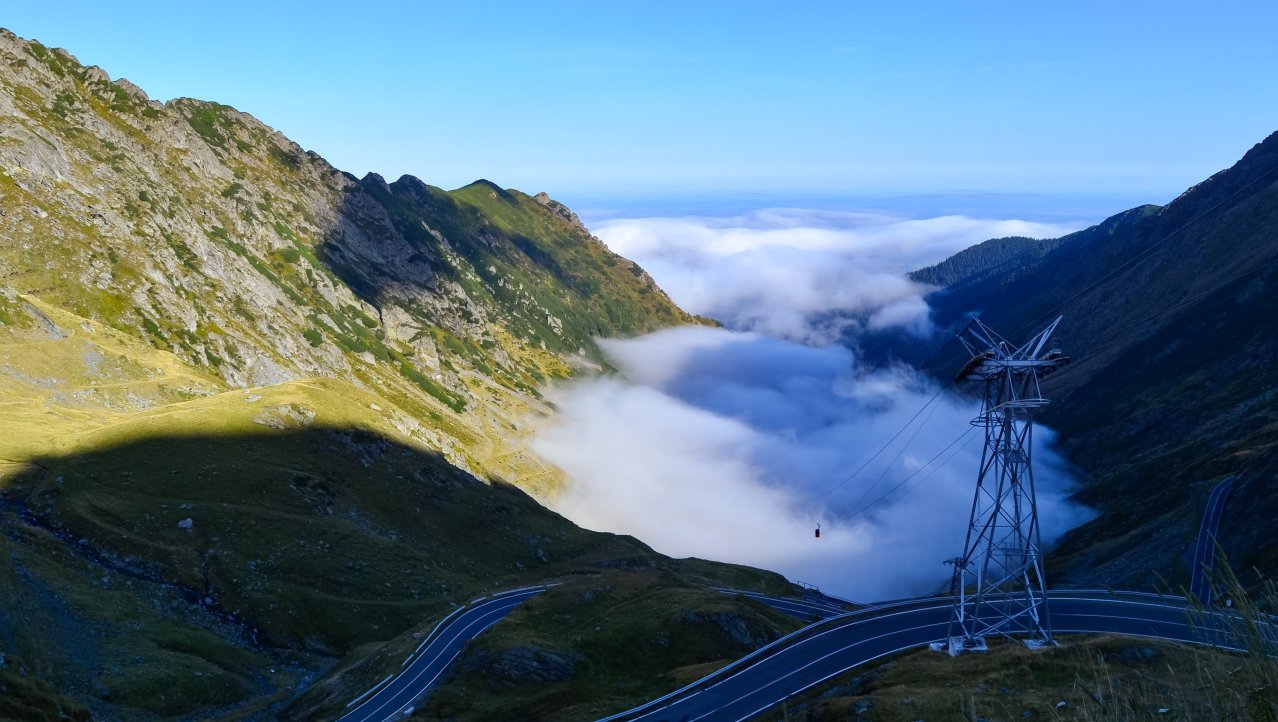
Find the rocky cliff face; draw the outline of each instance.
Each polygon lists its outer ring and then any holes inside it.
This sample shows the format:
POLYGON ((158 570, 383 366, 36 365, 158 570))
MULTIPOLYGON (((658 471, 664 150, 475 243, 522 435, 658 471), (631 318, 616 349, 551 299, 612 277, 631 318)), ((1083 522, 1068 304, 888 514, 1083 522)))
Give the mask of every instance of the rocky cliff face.
MULTIPOLYGON (((111 329, 173 356, 201 382, 183 386, 184 394, 208 394, 316 377, 341 378, 387 398, 387 426, 471 469, 527 482, 538 493, 552 492, 553 474, 525 454, 519 464, 493 462, 518 447, 502 438, 518 435, 518 415, 537 410, 536 385, 596 355, 593 336, 635 333, 688 320, 637 266, 606 251, 567 208, 543 194, 532 197, 482 181, 450 193, 407 176, 389 184, 373 173, 358 181, 249 116, 220 104, 181 98, 162 105, 125 80, 112 81, 100 68, 82 66, 74 56, 0 33, 0 288, 16 304, 42 303, 74 315, 72 327, 90 346, 111 329)), ((116 412, 170 402, 175 394, 138 389, 128 401, 103 404, 116 412)), ((95 386, 92 372, 62 381, 78 390, 95 386)))
POLYGON ((607 567, 672 565, 634 540, 581 530, 527 496, 555 494, 559 473, 522 448, 528 421, 552 410, 540 401, 538 385, 601 364, 594 337, 633 334, 689 320, 638 266, 609 253, 562 204, 481 181, 449 192, 412 178, 350 177, 251 117, 224 105, 187 99, 157 103, 139 89, 69 55, 0 31, 0 529, 0 659, 0 685, 22 694, 0 696, 0 716, 52 714, 110 719, 331 717, 341 705, 391 671, 418 642, 410 634, 473 596, 607 567), (342 673, 311 685, 345 657, 342 673))

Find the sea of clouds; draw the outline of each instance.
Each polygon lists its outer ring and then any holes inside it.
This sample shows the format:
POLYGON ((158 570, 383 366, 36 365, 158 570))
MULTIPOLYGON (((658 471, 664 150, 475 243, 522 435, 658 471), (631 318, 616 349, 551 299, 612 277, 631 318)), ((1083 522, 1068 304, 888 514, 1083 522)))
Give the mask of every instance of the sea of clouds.
MULTIPOLYGON (((568 483, 553 507, 584 527, 634 535, 665 554, 693 556, 768 568, 850 599, 865 601, 933 591, 949 577, 943 561, 961 552, 982 442, 968 422, 977 412, 976 401, 947 392, 912 368, 867 368, 841 340, 862 330, 899 329, 913 337, 931 334, 925 288, 903 274, 988 238, 1011 235, 1053 237, 1075 230, 1076 226, 950 216, 921 220, 881 214, 781 209, 728 218, 656 218, 611 220, 593 229, 611 249, 640 263, 682 308, 720 320, 726 328, 686 327, 600 344, 618 374, 574 381, 547 390, 560 413, 532 439, 535 451, 567 472, 568 483)), ((1053 447, 1051 431, 1040 427, 1035 434, 1034 467, 1045 543, 1088 518, 1088 511, 1066 500, 1073 479, 1053 447)))
POLYGON ((971 218, 957 215, 918 219, 879 213, 771 209, 730 218, 654 218, 609 220, 593 230, 613 251, 642 265, 680 306, 689 312, 715 318, 731 329, 752 331, 804 343, 827 343, 839 337, 850 325, 879 330, 896 326, 922 336, 929 331, 926 287, 907 281, 906 272, 943 260, 953 253, 990 238, 1013 236, 1052 238, 1077 230, 1079 225, 971 218))

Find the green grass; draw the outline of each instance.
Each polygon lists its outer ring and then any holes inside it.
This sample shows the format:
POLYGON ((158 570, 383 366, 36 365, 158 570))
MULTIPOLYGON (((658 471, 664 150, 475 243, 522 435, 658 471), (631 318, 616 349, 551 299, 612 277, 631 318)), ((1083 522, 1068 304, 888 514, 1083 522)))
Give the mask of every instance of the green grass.
POLYGON ((456 412, 464 410, 466 406, 466 400, 444 388, 407 363, 400 364, 400 373, 429 394, 456 412))
POLYGON ((58 52, 49 49, 38 42, 34 41, 29 41, 26 46, 26 51, 33 57, 42 63, 58 76, 67 76, 67 59, 58 52))
MULTIPOLYGON (((470 645, 457 663, 459 671, 422 705, 414 719, 507 720, 517 718, 548 720, 593 720, 666 693, 800 626, 799 621, 747 599, 713 591, 689 567, 675 561, 661 569, 608 572, 573 579, 525 603, 507 619, 470 645), (547 651, 573 662, 562 680, 537 681, 514 674, 501 661, 505 653, 528 648, 547 651)), ((765 586, 772 580, 755 573, 755 585, 765 586)))
MULTIPOLYGON (((1272 698, 1258 706, 1248 699, 1257 684, 1268 687, 1277 676, 1262 681, 1243 673, 1245 661, 1236 655, 1183 645, 1117 637, 1063 637, 1059 647, 1033 652, 1016 643, 1002 642, 992 645, 990 653, 952 657, 928 650, 907 653, 875 667, 856 670, 754 719, 761 721, 797 719, 825 722, 859 719, 887 722, 909 722, 920 719, 971 720, 1037 719, 1091 721, 1116 720, 1273 720, 1278 712, 1272 698)), ((1272 663, 1266 674, 1278 674, 1272 663)))
MULTIPOLYGON (((276 662, 258 650, 246 650, 216 636, 217 621, 195 609, 189 609, 186 601, 159 583, 96 565, 75 546, 5 509, 0 514, 9 533, 0 540, 0 572, 20 583, 0 589, 0 601, 6 613, 0 624, 8 653, 18 652, 24 663, 10 657, 8 666, 0 671, 0 719, 60 719, 49 711, 54 702, 74 719, 84 719, 83 706, 91 706, 99 719, 135 718, 139 712, 188 715, 214 705, 242 702, 287 691, 263 689, 257 676, 276 662), (19 680, 10 679, 24 665, 29 675, 25 694, 19 680), (43 717, 32 709, 22 713, 12 712, 14 704, 21 705, 45 708, 43 717), (31 683, 38 678, 60 694, 52 695, 31 683)), ((298 679, 294 672, 274 680, 285 685, 298 679)))
POLYGON ((10 656, 5 658, 5 665, 0 668, 0 720, 23 720, 35 722, 59 722, 66 719, 75 722, 88 722, 92 717, 89 710, 58 692, 55 687, 33 676, 20 658, 10 656))
MULTIPOLYGON (((185 598, 214 600, 215 609, 250 624, 269 648, 339 656, 371 641, 389 639, 490 588, 519 586, 619 559, 652 563, 657 555, 628 539, 579 530, 512 487, 479 483, 432 455, 365 430, 311 427, 283 433, 237 421, 219 435, 207 426, 207 412, 197 434, 157 437, 148 426, 116 430, 97 451, 38 459, 38 466, 9 480, 5 498, 36 510, 38 529, 54 529, 96 555, 129 562, 139 576, 110 575, 121 599, 129 602, 128 584, 163 584, 185 598), (191 530, 177 526, 184 517, 195 520, 191 530)), ((181 604, 170 624, 132 632, 131 654, 145 661, 125 665, 105 683, 112 704, 164 714, 229 703, 252 694, 245 676, 265 665, 241 644, 179 624, 181 604), (185 701, 145 694, 148 689, 181 689, 185 701)), ((105 623, 110 597, 88 588, 85 609, 66 616, 95 624, 105 623)), ((52 580, 57 589, 84 587, 83 583, 52 580)), ((284 407, 238 403, 260 413, 284 407)), ((65 554, 54 539, 45 536, 52 555, 65 554)), ((175 428, 172 414, 163 425, 175 428)))
POLYGON ((190 104, 191 108, 187 120, 192 129, 211 146, 218 149, 225 149, 228 138, 229 122, 224 113, 229 107, 214 103, 207 103, 196 101, 190 104))

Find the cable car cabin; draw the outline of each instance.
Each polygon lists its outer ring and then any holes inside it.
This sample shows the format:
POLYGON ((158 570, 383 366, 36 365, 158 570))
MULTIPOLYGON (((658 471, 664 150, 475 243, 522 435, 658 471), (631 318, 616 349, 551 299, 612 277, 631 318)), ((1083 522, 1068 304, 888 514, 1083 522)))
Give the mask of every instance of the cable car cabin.
POLYGON ((818 524, 815 530, 815 539, 819 539, 821 535, 820 525, 818 524))

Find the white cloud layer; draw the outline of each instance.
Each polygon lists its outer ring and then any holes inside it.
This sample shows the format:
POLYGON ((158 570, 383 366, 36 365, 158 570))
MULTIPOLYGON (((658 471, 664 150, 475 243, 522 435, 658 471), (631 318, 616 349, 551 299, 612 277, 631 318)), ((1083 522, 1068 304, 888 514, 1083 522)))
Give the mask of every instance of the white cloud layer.
MULTIPOLYGON (((977 402, 947 394, 928 406, 938 387, 910 368, 864 369, 843 342, 866 330, 898 329, 921 336, 931 332, 924 288, 905 279, 903 271, 935 262, 986 238, 1013 235, 1050 238, 1075 229, 1069 226, 949 216, 918 221, 884 214, 780 209, 731 218, 657 218, 606 221, 594 230, 613 250, 638 262, 687 310, 717 318, 730 330, 696 327, 667 330, 634 340, 601 342, 618 375, 563 384, 547 391, 560 410, 553 423, 533 437, 534 450, 566 471, 569 483, 554 508, 585 527, 634 535, 665 554, 708 558, 769 568, 847 598, 867 601, 934 591, 949 578, 942 560, 961 554, 983 439, 969 424, 977 402), (884 449, 884 444, 903 426, 906 430, 884 449)), ((1035 471, 1045 543, 1086 519, 1088 511, 1065 500, 1071 480, 1045 428, 1035 433, 1035 471)))
MULTIPOLYGON (((947 578, 942 560, 960 554, 982 442, 975 430, 947 449, 967 429, 976 410, 973 402, 942 396, 886 450, 845 483, 937 390, 932 384, 908 369, 859 370, 851 352, 840 346, 814 348, 755 334, 697 327, 668 330, 633 340, 604 342, 605 350, 622 377, 590 379, 551 389, 550 398, 561 409, 553 424, 534 437, 534 450, 565 470, 571 482, 553 507, 585 527, 634 535, 672 557, 695 556, 768 568, 853 600, 874 600, 932 591, 947 578), (812 534, 817 523, 823 524, 820 540, 812 534)), ((1071 480, 1050 444, 1053 435, 1044 429, 1035 434, 1035 470, 1045 542, 1086 519, 1086 511, 1064 500, 1071 480)))
POLYGON ((732 218, 650 218, 609 220, 598 225, 593 231, 614 251, 641 264, 684 309, 718 319, 729 327, 809 343, 828 343, 848 330, 899 327, 923 336, 929 330, 925 287, 906 280, 904 272, 944 259, 955 252, 986 239, 1005 236, 1056 237, 1077 229, 1076 225, 949 216, 926 219, 911 219, 878 213, 770 209, 732 218))

